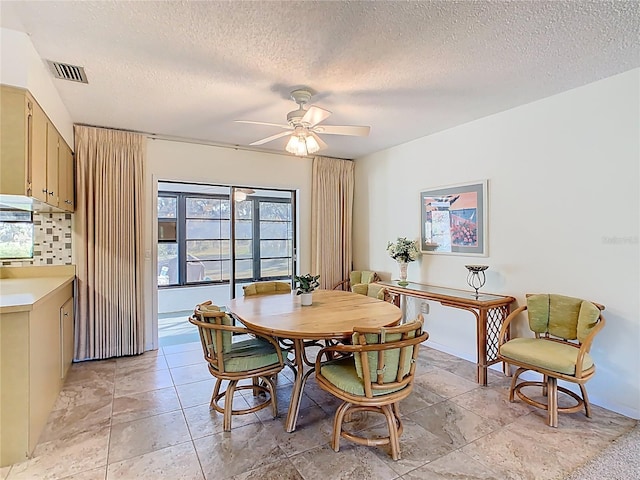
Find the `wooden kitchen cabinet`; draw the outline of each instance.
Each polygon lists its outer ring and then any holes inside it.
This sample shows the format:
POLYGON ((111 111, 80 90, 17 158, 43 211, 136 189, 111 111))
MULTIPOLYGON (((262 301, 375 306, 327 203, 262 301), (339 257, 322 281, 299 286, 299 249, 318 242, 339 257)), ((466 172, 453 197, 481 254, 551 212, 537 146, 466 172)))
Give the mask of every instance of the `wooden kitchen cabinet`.
POLYGON ((74 211, 74 180, 73 153, 46 114, 28 91, 19 88, 2 85, 0 93, 1 110, 0 115, 0 168, 2 172, 0 179, 0 194, 6 194, 28 196, 40 201, 45 211, 47 206, 54 211, 74 211))
POLYGON ((74 181, 75 177, 74 162, 74 158, 73 153, 66 143, 62 142, 59 147, 58 158, 58 168, 59 208, 66 211, 73 212, 75 209, 75 188, 74 181))
POLYGON ((74 355, 74 301, 73 297, 69 297, 60 310, 60 324, 61 340, 60 344, 61 360, 61 367, 60 378, 64 379, 70 366, 72 363, 74 355))
MULTIPOLYGON (((0 416, 0 467, 26 460, 32 455, 64 383, 65 378, 73 359, 74 277, 65 272, 65 276, 33 278, 0 278, 2 305, 0 309, 0 416), (10 304, 12 298, 18 299, 21 304, 10 304)), ((12 267, 18 269, 55 268, 75 270, 72 266, 55 267, 12 267)), ((4 273, 0 271, 0 277, 4 277, 4 273)))

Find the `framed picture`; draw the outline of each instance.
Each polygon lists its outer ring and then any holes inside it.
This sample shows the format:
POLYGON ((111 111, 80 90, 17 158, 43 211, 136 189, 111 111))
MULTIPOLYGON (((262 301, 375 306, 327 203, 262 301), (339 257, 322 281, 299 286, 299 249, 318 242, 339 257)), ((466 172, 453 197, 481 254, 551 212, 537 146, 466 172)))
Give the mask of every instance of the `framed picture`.
POLYGON ((487 242, 487 179, 477 182, 433 188, 420 192, 421 212, 421 250, 426 253, 441 254, 451 254, 477 256, 488 256, 487 242))

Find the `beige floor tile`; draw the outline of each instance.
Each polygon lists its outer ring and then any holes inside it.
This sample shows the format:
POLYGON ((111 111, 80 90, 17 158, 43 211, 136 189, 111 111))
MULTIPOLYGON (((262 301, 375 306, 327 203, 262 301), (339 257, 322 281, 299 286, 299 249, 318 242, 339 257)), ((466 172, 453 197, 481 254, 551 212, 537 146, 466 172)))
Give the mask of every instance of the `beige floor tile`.
POLYGON ((70 385, 80 383, 84 383, 96 381, 108 381, 113 382, 115 373, 116 363, 112 358, 108 360, 101 360, 73 363, 68 370, 66 379, 65 380, 65 385, 70 385))
POLYGON ((109 427, 103 427, 89 432, 85 432, 77 435, 71 440, 56 440, 39 444, 35 449, 33 458, 25 462, 13 466, 9 473, 7 480, 50 480, 62 478, 106 465, 109 439, 109 427))
POLYGON ((399 478, 398 474, 372 452, 372 448, 352 444, 341 446, 340 452, 334 452, 329 445, 324 445, 291 457, 290 459, 297 471, 302 475, 305 480, 391 480, 399 478))
POLYGON ((401 415, 406 415, 410 413, 433 405, 441 402, 445 400, 445 398, 439 395, 432 390, 425 383, 414 383, 413 389, 409 396, 401 401, 399 405, 400 409, 401 415))
MULTIPOLYGON (((401 458, 395 462, 391 456, 391 451, 388 445, 376 447, 370 447, 377 457, 387 464, 390 468, 400 475, 419 467, 454 450, 453 445, 448 444, 416 423, 403 418, 403 431, 400 437, 400 448, 401 458)), ((364 430, 360 432, 364 437, 371 438, 388 436, 388 429, 386 423, 373 428, 364 430)), ((341 445, 349 443, 348 439, 341 439, 341 445)))
POLYGON ((521 402, 510 403, 508 399, 508 390, 504 389, 488 387, 480 387, 469 392, 451 399, 455 403, 464 408, 491 421, 495 422, 499 426, 505 426, 522 416, 531 413, 535 408, 521 402))
POLYGON ((333 428, 333 416, 329 415, 317 405, 316 406, 300 410, 295 431, 290 433, 285 431, 285 417, 273 419, 270 421, 263 421, 264 425, 271 435, 275 438, 277 443, 286 455, 290 457, 298 453, 309 450, 330 442, 333 428))
POLYGON ((561 478, 571 470, 571 461, 566 458, 568 451, 575 448, 557 450, 538 440, 533 440, 523 435, 522 431, 517 432, 510 429, 500 429, 465 446, 460 450, 475 460, 494 470, 500 478, 515 480, 548 480, 561 478))
POLYGON ((130 395, 113 398, 113 411, 112 424, 114 425, 164 413, 180 409, 181 407, 176 391, 174 387, 166 388, 130 395))
POLYGON ((54 440, 70 441, 78 434, 110 426, 112 411, 112 397, 108 395, 94 402, 81 404, 71 407, 52 411, 49 417, 46 425, 39 439, 41 443, 48 442, 54 440))
POLYGON ((445 398, 450 398, 470 391, 475 389, 480 388, 478 384, 472 381, 463 378, 445 370, 439 369, 433 369, 415 377, 415 385, 421 385, 432 391, 438 395, 445 398))
MULTIPOLYGON (((210 408, 208 403, 183 409, 192 440, 223 432, 223 415, 210 408)), ((254 413, 238 415, 232 415, 231 429, 235 429, 253 423, 259 423, 260 419, 254 413)), ((250 408, 249 406, 241 395, 236 395, 234 399, 233 410, 250 408)))
POLYGON ((151 370, 164 370, 169 369, 164 355, 154 355, 148 356, 145 354, 138 356, 122 357, 116 360, 116 378, 121 378, 125 376, 137 373, 142 373, 151 370))
POLYGON ((162 352, 164 355, 168 355, 183 352, 194 350, 198 350, 202 352, 202 345, 199 341, 197 342, 193 342, 182 344, 168 346, 162 347, 162 352))
POLYGON ((204 359, 203 354, 201 349, 196 350, 192 350, 173 354, 164 355, 168 366, 171 368, 181 367, 189 365, 200 365, 206 372, 207 368, 207 363, 204 359))
POLYGON ((215 378, 211 377, 207 380, 181 385, 175 386, 182 408, 186 408, 206 403, 208 405, 211 400, 212 395, 215 385, 215 378))
POLYGON ((11 466, 7 466, 5 467, 0 467, 0 480, 6 480, 7 477, 11 468, 11 466))
POLYGON ((78 408, 83 405, 92 405, 101 404, 104 400, 112 400, 114 391, 114 382, 101 379, 94 379, 83 383, 65 384, 54 404, 52 411, 65 410, 74 408, 78 408))
POLYGON ((234 429, 230 432, 220 433, 194 440, 195 447, 207 480, 219 480, 259 468, 283 459, 287 456, 278 445, 275 439, 261 423, 254 423, 234 429))
POLYGON ((293 465, 289 459, 284 459, 274 463, 261 467, 251 471, 233 476, 230 480, 303 480, 303 478, 293 465))
POLYGON ((431 462, 424 465, 403 475, 403 480, 494 480, 500 478, 491 469, 471 458, 458 450, 456 450, 431 462))
POLYGON ((198 364, 172 368, 170 370, 173 381, 175 385, 181 385, 189 383, 192 383, 212 378, 212 376, 204 362, 197 363, 198 364))
POLYGON ((96 468, 66 477, 60 480, 105 480, 106 476, 107 466, 101 466, 103 467, 96 468))
POLYGON ((109 447, 109 464, 137 456, 191 440, 182 411, 175 411, 120 424, 114 425, 111 430, 111 435, 109 447))
POLYGON ((174 386, 169 369, 166 370, 157 370, 139 371, 121 376, 117 374, 115 385, 115 397, 125 396, 174 386))
POLYGON ((445 401, 429 407, 409 414, 405 418, 415 422, 439 438, 444 442, 451 445, 455 448, 461 447, 480 437, 492 432, 498 427, 492 422, 463 408, 451 401, 445 401))
POLYGON ((199 480, 204 478, 193 443, 190 441, 161 449, 108 465, 107 480, 123 480, 142 479, 165 480, 199 480))

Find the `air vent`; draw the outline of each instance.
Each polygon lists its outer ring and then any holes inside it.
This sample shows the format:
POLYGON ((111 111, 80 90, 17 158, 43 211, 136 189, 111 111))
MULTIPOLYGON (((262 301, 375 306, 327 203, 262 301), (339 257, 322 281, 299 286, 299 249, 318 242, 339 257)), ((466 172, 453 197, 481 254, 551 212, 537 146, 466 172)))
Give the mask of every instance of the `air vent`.
POLYGON ((48 63, 52 72, 56 78, 83 83, 88 83, 88 81, 83 67, 73 65, 50 61, 48 63))

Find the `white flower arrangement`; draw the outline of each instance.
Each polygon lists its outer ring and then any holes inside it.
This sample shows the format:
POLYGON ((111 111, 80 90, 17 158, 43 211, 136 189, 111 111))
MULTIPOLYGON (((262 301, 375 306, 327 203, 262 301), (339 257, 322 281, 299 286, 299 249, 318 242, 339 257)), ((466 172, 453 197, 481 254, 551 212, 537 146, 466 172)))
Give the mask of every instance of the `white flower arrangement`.
POLYGON ((388 242, 387 251, 391 257, 398 262, 411 262, 416 260, 421 254, 416 241, 409 240, 405 237, 398 237, 396 243, 388 242))

